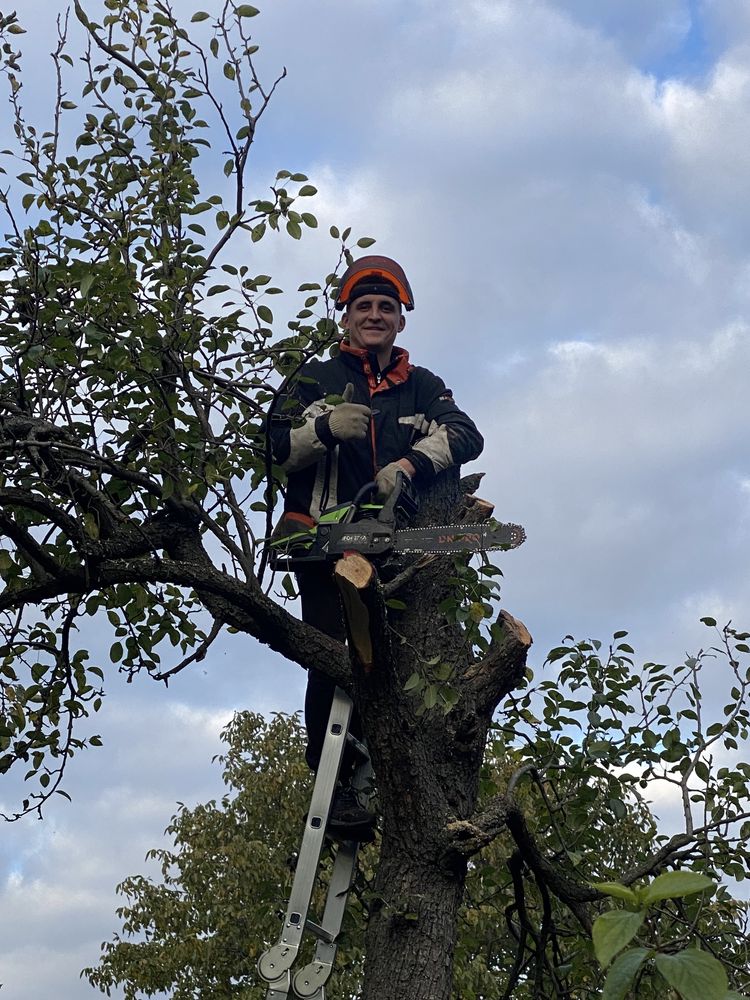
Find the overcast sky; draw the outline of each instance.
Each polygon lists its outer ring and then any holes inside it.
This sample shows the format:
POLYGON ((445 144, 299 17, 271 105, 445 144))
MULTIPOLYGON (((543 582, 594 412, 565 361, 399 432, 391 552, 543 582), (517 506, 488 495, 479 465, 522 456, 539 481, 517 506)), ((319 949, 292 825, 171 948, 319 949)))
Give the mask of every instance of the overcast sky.
MULTIPOLYGON (((487 473, 480 493, 495 502, 497 516, 525 524, 529 541, 505 557, 504 606, 526 623, 535 639, 533 666, 565 635, 608 637, 615 629, 629 628, 640 659, 674 662, 707 641, 702 614, 750 628, 750 482, 748 384, 750 350, 750 4, 737 0, 272 0, 254 24, 267 75, 284 65, 289 72, 263 122, 252 175, 260 196, 279 168, 305 171, 320 190, 314 206, 324 231, 332 222, 378 238, 376 249, 403 262, 418 304, 400 340, 415 361, 441 373, 486 435, 486 451, 474 467, 487 473)), ((106 745, 73 761, 68 787, 74 802, 53 804, 43 823, 30 819, 3 829, 0 849, 0 978, 3 1000, 80 1000, 98 995, 77 977, 116 927, 114 884, 144 868, 143 854, 158 843, 177 801, 192 804, 219 794, 218 771, 211 763, 220 729, 235 708, 294 711, 302 705, 304 674, 247 638, 235 638, 165 690, 143 680, 127 686, 115 675, 96 725, 106 745)), ((319 234, 297 245, 282 239, 233 251, 290 287, 329 271, 332 244, 319 234)), ((28 69, 27 104, 42 126, 51 90, 43 68, 59 0, 17 0, 28 69)), ((0 147, 11 145, 7 113, 1 112, 0 147)), ((178 9, 218 9, 218 1, 180 3, 178 9)), ((0 789, 0 804, 8 806, 17 788, 0 789)), ((95 637, 105 653, 111 639, 95 637)))

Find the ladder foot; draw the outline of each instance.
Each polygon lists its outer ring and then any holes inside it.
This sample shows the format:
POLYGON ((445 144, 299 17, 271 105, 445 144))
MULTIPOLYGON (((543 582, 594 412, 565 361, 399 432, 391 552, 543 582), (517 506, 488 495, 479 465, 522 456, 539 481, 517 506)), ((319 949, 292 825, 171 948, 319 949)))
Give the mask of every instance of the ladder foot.
POLYGON ((332 968, 329 964, 314 961, 295 973, 293 987, 296 996, 305 1000, 317 1000, 324 995, 323 990, 332 973, 332 968))

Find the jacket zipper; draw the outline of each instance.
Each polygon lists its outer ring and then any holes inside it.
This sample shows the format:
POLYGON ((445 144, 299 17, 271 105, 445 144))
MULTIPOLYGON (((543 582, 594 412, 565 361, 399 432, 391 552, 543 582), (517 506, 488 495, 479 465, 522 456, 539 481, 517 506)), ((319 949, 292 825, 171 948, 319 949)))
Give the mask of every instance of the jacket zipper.
MULTIPOLYGON (((372 368, 368 360, 363 359, 363 365, 366 374, 370 399, 372 403, 374 393, 373 382, 374 381, 376 389, 380 384, 382 380, 382 375, 379 370, 377 373, 373 372, 372 368)), ((378 471, 375 428, 375 422, 374 417, 371 417, 370 424, 370 435, 373 470, 373 476, 375 477, 378 471)))

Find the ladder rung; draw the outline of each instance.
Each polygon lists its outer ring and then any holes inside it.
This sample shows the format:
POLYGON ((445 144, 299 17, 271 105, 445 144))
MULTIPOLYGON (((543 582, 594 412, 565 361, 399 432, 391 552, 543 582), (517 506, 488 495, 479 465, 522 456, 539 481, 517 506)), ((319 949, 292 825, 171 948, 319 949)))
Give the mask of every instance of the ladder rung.
POLYGON ((305 924, 305 929, 309 931, 317 938, 329 944, 335 943, 335 936, 333 935, 323 927, 308 919, 305 924))
POLYGON ((365 760, 369 760, 370 758, 369 752, 365 744, 360 741, 349 732, 348 732, 346 737, 347 741, 360 756, 365 760))

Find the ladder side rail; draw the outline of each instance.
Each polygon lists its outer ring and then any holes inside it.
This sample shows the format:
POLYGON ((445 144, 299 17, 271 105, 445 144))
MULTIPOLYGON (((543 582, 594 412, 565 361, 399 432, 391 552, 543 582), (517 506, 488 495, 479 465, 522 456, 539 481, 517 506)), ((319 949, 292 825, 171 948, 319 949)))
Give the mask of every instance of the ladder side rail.
POLYGON ((282 979, 288 979, 288 971, 296 960, 314 887, 325 837, 325 831, 347 739, 348 729, 352 712, 352 703, 346 692, 336 687, 328 722, 328 726, 312 796, 289 901, 278 943, 263 953, 258 962, 259 975, 272 986, 265 1000, 279 1000, 279 993, 275 989, 282 979))
MULTIPOLYGON (((298 971, 293 978, 294 995, 304 1000, 324 1000, 325 994, 324 988, 332 974, 338 947, 338 940, 355 875, 359 843, 353 840, 339 842, 320 927, 326 932, 326 938, 319 938, 312 961, 298 971)), ((359 791, 369 793, 372 787, 372 767, 368 756, 357 768, 352 779, 352 785, 359 791)))

